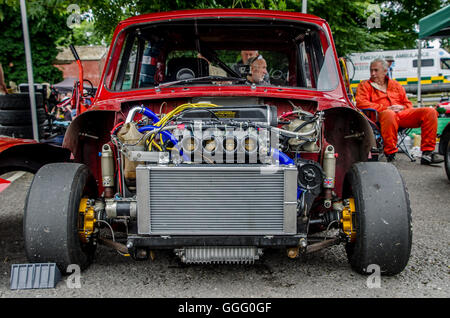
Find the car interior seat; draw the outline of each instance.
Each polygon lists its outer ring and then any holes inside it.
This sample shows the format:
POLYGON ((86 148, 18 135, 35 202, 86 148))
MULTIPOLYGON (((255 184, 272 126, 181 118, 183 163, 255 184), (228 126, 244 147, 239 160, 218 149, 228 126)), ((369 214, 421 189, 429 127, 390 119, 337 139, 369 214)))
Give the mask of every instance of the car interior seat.
POLYGON ((167 70, 166 81, 171 81, 182 80, 192 78, 196 78, 210 75, 209 74, 209 66, 208 62, 204 59, 200 58, 181 57, 179 58, 174 58, 169 60, 167 66, 167 70))

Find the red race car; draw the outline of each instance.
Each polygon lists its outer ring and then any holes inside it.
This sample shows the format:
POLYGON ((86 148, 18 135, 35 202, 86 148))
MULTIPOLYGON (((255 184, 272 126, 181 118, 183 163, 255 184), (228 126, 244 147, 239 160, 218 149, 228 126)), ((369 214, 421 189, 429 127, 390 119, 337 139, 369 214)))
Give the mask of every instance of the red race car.
POLYGON ((25 207, 24 232, 26 253, 30 262, 56 262, 63 272, 69 264, 78 264, 84 269, 92 261, 97 243, 106 244, 124 255, 139 259, 147 258, 156 249, 172 249, 184 263, 252 263, 261 258, 266 248, 283 248, 291 258, 337 244, 344 244, 351 268, 365 274, 369 265, 378 265, 382 274, 393 275, 404 270, 410 255, 412 238, 410 204, 405 184, 396 168, 390 164, 370 161, 375 142, 370 123, 355 107, 349 99, 329 26, 325 20, 315 16, 292 12, 223 9, 165 12, 142 15, 120 22, 115 31, 101 81, 91 106, 77 105, 78 114, 68 128, 62 148, 55 150, 51 164, 39 148, 42 144, 25 145, 29 158, 36 157, 42 165, 34 177, 25 207), (111 232, 106 238, 101 227, 111 232))

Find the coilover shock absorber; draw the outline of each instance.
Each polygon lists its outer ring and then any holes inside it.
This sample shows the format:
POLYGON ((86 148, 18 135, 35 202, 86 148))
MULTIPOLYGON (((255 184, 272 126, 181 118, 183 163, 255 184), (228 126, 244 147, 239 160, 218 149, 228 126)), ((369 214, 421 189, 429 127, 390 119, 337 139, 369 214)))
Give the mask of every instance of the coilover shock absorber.
POLYGON ((335 179, 336 163, 335 150, 332 145, 328 145, 325 150, 324 153, 323 165, 323 169, 325 173, 325 178, 323 182, 324 192, 325 197, 324 204, 324 208, 331 208, 332 190, 335 185, 335 179))

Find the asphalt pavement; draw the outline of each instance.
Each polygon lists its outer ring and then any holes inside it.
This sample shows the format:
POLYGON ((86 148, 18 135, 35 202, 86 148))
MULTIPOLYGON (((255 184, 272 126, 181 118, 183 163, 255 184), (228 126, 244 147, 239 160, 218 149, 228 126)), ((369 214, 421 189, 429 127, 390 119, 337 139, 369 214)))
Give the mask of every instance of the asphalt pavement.
MULTIPOLYGON (((449 240, 450 236, 450 183, 447 179, 442 164, 435 166, 421 166, 419 162, 411 162, 401 153, 395 163, 406 182, 411 199, 413 230, 413 242, 410 260, 405 270, 394 277, 382 277, 377 281, 372 277, 359 275, 350 268, 342 245, 322 250, 295 261, 286 257, 286 250, 268 250, 255 265, 205 265, 181 266, 172 251, 156 252, 154 260, 138 261, 122 256, 106 247, 99 246, 94 263, 77 278, 73 275, 65 276, 54 289, 10 290, 11 265, 27 263, 25 255, 22 228, 23 209, 27 191, 34 175, 26 173, 15 180, 0 196, 0 298, 41 297, 92 297, 96 298, 123 297, 138 297, 189 298, 193 297, 242 298, 259 297, 263 298, 346 297, 371 297, 390 298, 405 297, 448 298, 450 294, 449 240)), ((14 177, 16 173, 10 173, 1 177, 14 177)))

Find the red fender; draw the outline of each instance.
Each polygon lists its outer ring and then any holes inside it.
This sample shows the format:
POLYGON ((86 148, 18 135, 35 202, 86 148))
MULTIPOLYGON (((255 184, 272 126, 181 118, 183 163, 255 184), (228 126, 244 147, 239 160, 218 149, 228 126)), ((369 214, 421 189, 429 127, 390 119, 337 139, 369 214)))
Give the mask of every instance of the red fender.
MULTIPOLYGON (((6 150, 15 146, 20 145, 30 144, 34 144, 38 143, 34 140, 26 139, 21 139, 6 137, 0 137, 0 154, 6 150)), ((4 179, 0 178, 0 193, 6 189, 11 183, 11 181, 4 179)))
POLYGON ((0 153, 1 153, 7 149, 13 147, 17 145, 31 144, 35 144, 38 143, 37 141, 29 139, 22 139, 7 137, 0 137, 0 153))
MULTIPOLYGON (((70 151, 61 147, 44 143, 40 143, 34 140, 26 139, 21 139, 6 137, 0 137, 0 175, 10 171, 26 171, 34 173, 44 165, 48 163, 70 161, 70 151)), ((2 184, 6 184, 3 181, 2 184)))

